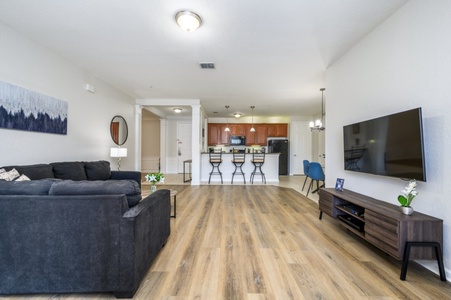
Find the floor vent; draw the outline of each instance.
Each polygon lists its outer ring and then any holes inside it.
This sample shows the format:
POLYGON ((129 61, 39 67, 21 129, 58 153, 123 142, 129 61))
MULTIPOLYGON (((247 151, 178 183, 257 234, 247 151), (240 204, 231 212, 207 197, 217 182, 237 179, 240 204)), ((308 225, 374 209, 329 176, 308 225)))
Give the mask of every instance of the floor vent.
POLYGON ((212 62, 200 62, 199 64, 202 69, 215 69, 215 64, 212 62))

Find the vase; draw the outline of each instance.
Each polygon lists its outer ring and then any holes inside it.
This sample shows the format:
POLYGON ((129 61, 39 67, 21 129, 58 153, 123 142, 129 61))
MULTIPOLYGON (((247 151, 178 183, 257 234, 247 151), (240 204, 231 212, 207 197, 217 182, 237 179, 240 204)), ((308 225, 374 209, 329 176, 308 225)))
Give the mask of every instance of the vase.
POLYGON ((156 185, 154 184, 152 184, 150 188, 150 192, 153 193, 157 190, 156 185))
POLYGON ((414 211, 414 209, 413 208, 409 206, 409 207, 406 206, 402 206, 400 207, 402 214, 407 215, 412 215, 414 211))

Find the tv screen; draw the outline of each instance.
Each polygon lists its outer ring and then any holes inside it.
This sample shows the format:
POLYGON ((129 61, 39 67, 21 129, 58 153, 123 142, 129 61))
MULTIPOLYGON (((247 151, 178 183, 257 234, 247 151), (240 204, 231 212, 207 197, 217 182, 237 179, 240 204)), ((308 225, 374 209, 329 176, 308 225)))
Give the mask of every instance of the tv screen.
POLYGON ((353 124, 347 125, 343 127, 344 148, 344 169, 346 170, 408 179, 414 179, 420 181, 426 181, 426 173, 423 147, 422 118, 421 108, 414 109, 365 121, 353 124))

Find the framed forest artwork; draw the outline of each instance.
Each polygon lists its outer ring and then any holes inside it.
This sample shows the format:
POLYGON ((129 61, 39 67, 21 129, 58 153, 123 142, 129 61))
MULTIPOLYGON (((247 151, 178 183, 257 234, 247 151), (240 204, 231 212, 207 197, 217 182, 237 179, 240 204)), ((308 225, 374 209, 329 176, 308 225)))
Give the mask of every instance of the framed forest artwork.
POLYGON ((66 101, 58 99, 29 90, 24 88, 0 81, 0 128, 50 133, 67 135, 67 114, 68 106, 66 101))

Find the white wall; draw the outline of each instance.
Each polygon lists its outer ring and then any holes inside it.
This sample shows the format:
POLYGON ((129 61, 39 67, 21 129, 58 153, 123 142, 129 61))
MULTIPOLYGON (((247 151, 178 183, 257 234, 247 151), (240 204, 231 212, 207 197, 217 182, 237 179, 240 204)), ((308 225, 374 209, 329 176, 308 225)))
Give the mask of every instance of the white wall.
POLYGON ((0 23, 0 80, 34 91, 66 101, 68 105, 68 135, 60 135, 4 129, 0 129, 1 152, 0 157, 0 166, 19 164, 25 164, 46 163, 60 161, 91 160, 105 159, 112 162, 112 168, 116 169, 116 160, 109 158, 109 148, 115 146, 110 136, 109 125, 114 115, 122 115, 127 121, 130 133, 124 147, 128 148, 128 157, 122 159, 122 170, 132 170, 134 165, 134 126, 133 99, 117 91, 107 84, 33 42, 0 23), (95 86, 95 95, 84 90, 87 83, 95 86))
MULTIPOLYGON (((448 181, 451 176, 450 160, 451 156, 451 110, 449 98, 451 94, 451 33, 451 0, 431 1, 412 0, 356 45, 328 69, 326 79, 327 97, 326 116, 327 120, 326 141, 326 185, 332 188, 337 177, 345 178, 345 188, 383 200, 397 205, 397 197, 406 184, 399 179, 355 173, 343 170, 343 156, 342 125, 418 107, 423 107, 424 134, 427 171, 427 182, 418 184, 419 194, 413 202, 414 210, 444 219, 444 259, 448 274, 451 267, 451 186, 448 181)), ((430 263, 434 270, 438 272, 435 261, 430 263)))

